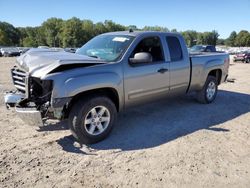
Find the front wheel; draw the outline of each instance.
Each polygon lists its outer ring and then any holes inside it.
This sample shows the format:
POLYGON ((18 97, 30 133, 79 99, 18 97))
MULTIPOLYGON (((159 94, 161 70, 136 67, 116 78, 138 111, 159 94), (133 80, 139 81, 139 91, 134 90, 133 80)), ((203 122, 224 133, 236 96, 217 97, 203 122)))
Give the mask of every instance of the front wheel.
POLYGON ((216 97, 218 88, 218 83, 215 77, 213 76, 208 76, 204 86, 203 85, 203 89, 197 93, 197 98, 199 102, 206 104, 208 104, 214 101, 216 97))
POLYGON ((106 138, 111 131, 116 120, 117 116, 117 112, 116 108, 114 104, 108 97, 102 96, 97 96, 95 97, 86 97, 85 99, 77 101, 73 107, 69 115, 69 126, 72 133, 75 138, 84 144, 90 144, 98 142, 106 138))

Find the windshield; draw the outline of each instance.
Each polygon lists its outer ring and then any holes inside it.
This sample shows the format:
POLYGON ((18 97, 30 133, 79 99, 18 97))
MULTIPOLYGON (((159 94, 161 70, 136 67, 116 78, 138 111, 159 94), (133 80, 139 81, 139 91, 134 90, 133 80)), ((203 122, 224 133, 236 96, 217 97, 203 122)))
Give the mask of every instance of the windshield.
POLYGON ((196 45, 190 48, 191 53, 192 52, 201 52, 205 50, 205 47, 200 45, 196 45))
POLYGON ((18 52, 18 49, 16 48, 3 48, 4 51, 14 52, 18 52))
POLYGON ((121 35, 99 35, 88 42, 79 49, 78 49, 76 53, 78 54, 85 55, 96 58, 104 60, 109 62, 118 60, 128 47, 130 45, 134 38, 133 36, 121 35))

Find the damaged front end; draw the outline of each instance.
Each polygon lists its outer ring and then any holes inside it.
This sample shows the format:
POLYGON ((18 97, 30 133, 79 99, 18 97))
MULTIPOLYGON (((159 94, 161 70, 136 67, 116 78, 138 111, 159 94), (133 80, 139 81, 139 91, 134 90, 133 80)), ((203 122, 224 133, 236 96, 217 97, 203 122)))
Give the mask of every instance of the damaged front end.
MULTIPOLYGON (((61 77, 62 73, 67 71, 89 67, 106 63, 102 60, 95 58, 77 54, 73 54, 65 52, 56 52, 51 50, 31 49, 17 59, 16 64, 11 71, 12 79, 16 90, 5 94, 5 103, 7 108, 14 107, 23 120, 29 124, 43 126, 43 121, 47 119, 58 119, 60 120, 68 118, 68 109, 70 106, 71 96, 64 95, 60 90, 60 86, 64 86, 63 80, 65 80, 70 74, 61 77)), ((78 72, 75 74, 83 74, 78 72)))
POLYGON ((7 108, 15 107, 17 113, 23 121, 30 125, 43 126, 44 122, 50 115, 49 108, 50 110, 50 104, 53 85, 52 80, 42 80, 39 78, 32 77, 20 69, 16 65, 11 71, 13 83, 17 90, 13 92, 13 91, 6 93, 4 98, 5 102, 7 108))

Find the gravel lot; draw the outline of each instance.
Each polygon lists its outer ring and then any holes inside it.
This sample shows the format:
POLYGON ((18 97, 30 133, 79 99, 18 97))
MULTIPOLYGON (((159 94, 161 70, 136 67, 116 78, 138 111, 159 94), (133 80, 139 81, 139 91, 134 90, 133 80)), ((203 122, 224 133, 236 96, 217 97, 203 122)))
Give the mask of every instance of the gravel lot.
POLYGON ((235 82, 222 84, 216 100, 213 104, 205 105, 197 103, 192 95, 156 103, 132 109, 121 115, 117 124, 110 136, 102 142, 88 147, 79 145, 72 137, 66 123, 52 124, 40 129, 26 125, 11 111, 7 111, 3 103, 3 93, 13 87, 10 78, 9 70, 13 65, 16 58, 0 58, 0 173, 0 187, 108 187, 214 187, 250 187, 250 64, 234 63, 230 66, 230 78, 236 78, 235 82))

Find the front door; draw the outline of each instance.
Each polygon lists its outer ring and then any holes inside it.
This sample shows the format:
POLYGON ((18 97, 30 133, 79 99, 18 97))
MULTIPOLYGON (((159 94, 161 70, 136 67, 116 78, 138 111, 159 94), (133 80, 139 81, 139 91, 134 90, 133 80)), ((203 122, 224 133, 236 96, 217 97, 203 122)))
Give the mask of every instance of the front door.
POLYGON ((137 64, 133 64, 129 62, 124 68, 124 82, 125 100, 126 106, 133 104, 137 104, 137 103, 149 101, 159 97, 167 94, 169 90, 170 79, 169 68, 169 63, 165 61, 161 40, 158 36, 153 36, 151 37, 147 37, 141 40, 137 45, 133 51, 130 57, 134 57, 135 54, 141 52, 149 52, 152 56, 152 62, 148 63, 137 64))

